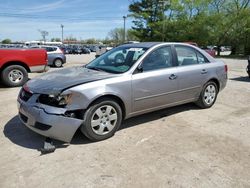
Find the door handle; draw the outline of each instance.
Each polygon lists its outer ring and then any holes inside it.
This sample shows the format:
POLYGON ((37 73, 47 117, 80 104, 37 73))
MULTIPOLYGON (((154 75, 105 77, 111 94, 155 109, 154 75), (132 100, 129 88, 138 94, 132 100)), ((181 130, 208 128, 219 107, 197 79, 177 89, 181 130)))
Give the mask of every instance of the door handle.
POLYGON ((201 74, 206 74, 207 72, 206 68, 205 70, 204 68, 201 72, 201 74))
POLYGON ((173 80, 177 78, 177 75, 173 74, 171 74, 169 78, 171 80, 173 80))

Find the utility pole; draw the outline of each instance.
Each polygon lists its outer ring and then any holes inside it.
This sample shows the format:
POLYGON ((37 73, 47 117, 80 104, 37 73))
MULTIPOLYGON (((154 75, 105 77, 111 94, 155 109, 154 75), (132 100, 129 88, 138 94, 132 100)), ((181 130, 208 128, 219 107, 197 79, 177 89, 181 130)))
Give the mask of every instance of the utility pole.
POLYGON ((126 39, 126 18, 128 17, 124 16, 123 17, 124 21, 124 25, 123 36, 123 43, 125 43, 126 39))
POLYGON ((63 27, 64 29, 64 25, 61 24, 62 33, 61 36, 62 34, 61 40, 63 44, 64 37, 63 39, 64 35, 63 37, 64 32, 63 27))
POLYGON ((160 3, 162 3, 162 17, 163 21, 162 28, 162 42, 166 41, 165 40, 165 20, 166 22, 165 15, 165 10, 166 6, 170 6, 170 0, 161 0, 160 3))

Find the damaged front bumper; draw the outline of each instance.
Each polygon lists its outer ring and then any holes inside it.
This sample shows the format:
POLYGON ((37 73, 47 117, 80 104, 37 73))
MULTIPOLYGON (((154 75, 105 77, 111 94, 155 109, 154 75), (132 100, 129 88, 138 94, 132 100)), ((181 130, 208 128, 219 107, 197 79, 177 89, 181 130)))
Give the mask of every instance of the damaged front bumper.
POLYGON ((83 123, 83 120, 75 118, 65 116, 67 109, 63 108, 59 108, 41 104, 36 102, 36 95, 34 95, 26 102, 18 98, 18 102, 19 116, 20 120, 29 128, 35 132, 44 136, 59 140, 66 142, 70 142, 76 131, 83 123))

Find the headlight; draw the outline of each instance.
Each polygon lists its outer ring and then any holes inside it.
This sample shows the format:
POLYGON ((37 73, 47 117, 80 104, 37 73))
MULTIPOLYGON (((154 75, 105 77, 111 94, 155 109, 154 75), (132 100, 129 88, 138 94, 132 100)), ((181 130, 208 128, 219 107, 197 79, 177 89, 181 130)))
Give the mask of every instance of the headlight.
POLYGON ((66 105, 71 104, 72 100, 71 101, 72 97, 72 94, 69 94, 65 95, 61 95, 57 96, 58 105, 61 106, 62 106, 66 105))
POLYGON ((72 95, 71 93, 69 94, 65 94, 55 95, 51 94, 49 95, 41 94, 39 97, 39 102, 43 104, 45 104, 51 106, 59 107, 63 107, 67 105, 72 103, 72 95))

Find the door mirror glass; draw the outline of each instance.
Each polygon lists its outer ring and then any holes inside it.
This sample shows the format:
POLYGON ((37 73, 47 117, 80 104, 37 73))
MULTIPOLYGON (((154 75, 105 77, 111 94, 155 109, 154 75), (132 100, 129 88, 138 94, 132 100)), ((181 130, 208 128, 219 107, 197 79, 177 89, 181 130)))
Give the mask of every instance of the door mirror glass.
POLYGON ((143 72, 143 68, 141 63, 137 68, 137 73, 142 73, 143 72))

